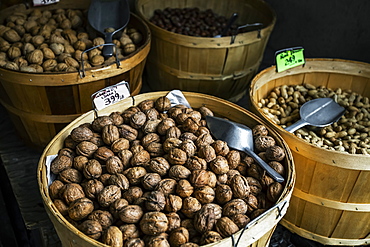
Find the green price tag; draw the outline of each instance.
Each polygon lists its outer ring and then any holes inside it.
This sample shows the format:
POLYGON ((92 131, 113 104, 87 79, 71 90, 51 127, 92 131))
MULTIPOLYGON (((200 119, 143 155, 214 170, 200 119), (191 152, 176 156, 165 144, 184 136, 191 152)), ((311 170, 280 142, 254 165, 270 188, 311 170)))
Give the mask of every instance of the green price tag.
POLYGON ((301 47, 296 47, 294 48, 290 48, 282 50, 280 50, 275 53, 276 63, 277 72, 280 72, 297 66, 301 65, 305 63, 304 55, 303 51, 305 50, 301 47))

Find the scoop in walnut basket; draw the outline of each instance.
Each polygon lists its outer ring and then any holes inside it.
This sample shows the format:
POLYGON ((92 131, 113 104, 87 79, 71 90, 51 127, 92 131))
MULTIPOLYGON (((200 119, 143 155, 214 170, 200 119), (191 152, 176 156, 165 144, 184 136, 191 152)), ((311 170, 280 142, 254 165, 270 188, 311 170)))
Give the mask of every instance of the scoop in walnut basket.
POLYGON ((275 181, 280 182, 284 182, 284 178, 271 167, 264 161, 253 151, 254 147, 253 134, 251 129, 244 125, 220 118, 211 116, 206 117, 208 127, 215 138, 225 141, 230 147, 235 149, 246 153, 254 159, 275 181))

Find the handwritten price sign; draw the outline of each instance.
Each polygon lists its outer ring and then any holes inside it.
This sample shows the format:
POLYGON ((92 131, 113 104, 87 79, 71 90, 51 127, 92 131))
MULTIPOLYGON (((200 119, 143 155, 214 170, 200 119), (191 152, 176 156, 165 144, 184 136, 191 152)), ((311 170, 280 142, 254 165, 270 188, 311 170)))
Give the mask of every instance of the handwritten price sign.
POLYGON ((36 6, 40 6, 52 4, 59 2, 59 0, 33 0, 33 5, 36 6))
POLYGON ((296 47, 294 48, 290 48, 278 51, 275 54, 276 62, 277 72, 280 72, 297 66, 301 65, 305 63, 304 55, 303 53, 304 49, 301 47, 296 47))
POLYGON ((130 96, 130 92, 128 83, 124 81, 114 85, 110 86, 103 89, 95 93, 91 96, 95 109, 98 110, 104 109, 106 107, 116 103, 130 96))

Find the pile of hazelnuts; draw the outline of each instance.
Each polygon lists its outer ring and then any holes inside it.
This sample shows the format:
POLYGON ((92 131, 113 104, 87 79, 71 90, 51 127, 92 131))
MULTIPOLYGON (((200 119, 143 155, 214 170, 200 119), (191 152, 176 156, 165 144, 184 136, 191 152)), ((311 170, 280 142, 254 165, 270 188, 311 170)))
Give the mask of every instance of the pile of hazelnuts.
MULTIPOLYGON (((230 148, 226 142, 214 138, 207 127, 205 116, 215 114, 205 106, 196 109, 188 108, 182 105, 172 106, 168 98, 164 96, 156 99, 145 100, 122 111, 114 111, 110 115, 96 117, 93 122, 81 124, 73 129, 65 140, 55 159, 51 162, 50 169, 56 178, 49 187, 49 195, 60 214, 86 236, 111 246, 150 246, 194 247, 216 242, 233 234, 244 228, 249 222, 269 209, 279 200, 284 188, 283 184, 275 181, 250 157, 244 153, 230 148)), ((285 158, 285 151, 269 133, 268 129, 263 125, 252 126, 255 148, 259 156, 281 175, 286 177, 285 158)))

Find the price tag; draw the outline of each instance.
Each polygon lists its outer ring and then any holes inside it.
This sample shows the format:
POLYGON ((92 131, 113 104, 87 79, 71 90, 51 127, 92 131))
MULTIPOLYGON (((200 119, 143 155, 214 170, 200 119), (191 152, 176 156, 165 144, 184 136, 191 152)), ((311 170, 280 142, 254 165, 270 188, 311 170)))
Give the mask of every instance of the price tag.
POLYGON ((304 55, 303 53, 304 49, 301 47, 294 47, 296 48, 291 48, 280 50, 275 53, 276 63, 277 72, 280 72, 297 66, 301 65, 305 63, 304 55))
POLYGON ((59 2, 59 0, 33 0, 33 5, 36 6, 40 6, 52 4, 59 2))
POLYGON ((125 81, 124 81, 117 84, 110 86, 98 91, 91 96, 95 109, 98 110, 104 109, 106 107, 116 103, 130 96, 129 84, 125 81))

